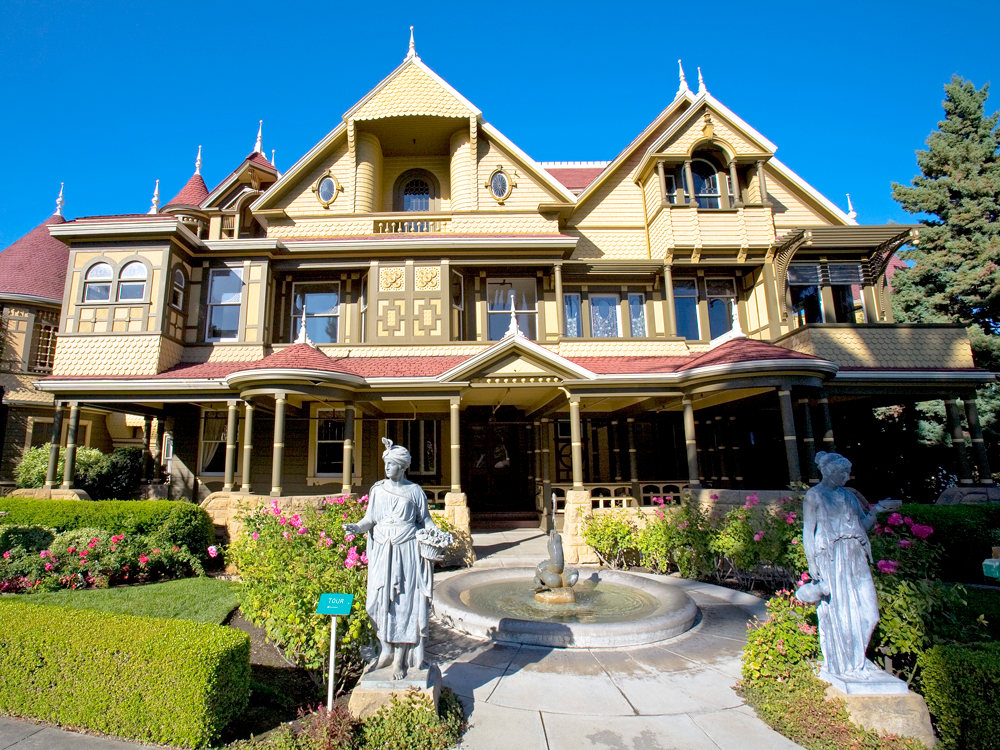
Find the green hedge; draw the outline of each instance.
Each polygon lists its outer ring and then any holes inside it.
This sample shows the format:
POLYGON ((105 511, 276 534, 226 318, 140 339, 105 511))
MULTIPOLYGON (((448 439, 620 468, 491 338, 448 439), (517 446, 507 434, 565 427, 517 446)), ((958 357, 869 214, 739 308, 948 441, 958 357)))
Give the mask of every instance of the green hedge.
POLYGON ((226 725, 246 707, 250 690, 249 636, 234 629, 185 621, 134 617, 34 605, 3 598, 0 607, 0 713, 29 717, 147 742, 202 747, 217 737, 226 725))
MULTIPOLYGON (((1000 505, 967 505, 945 506, 918 504, 904 504, 897 512, 921 524, 930 525, 934 530, 928 541, 940 546, 943 551, 939 575, 942 580, 969 583, 983 583, 982 561, 991 556, 991 547, 997 544, 996 536, 1000 529, 1000 505)), ((879 519, 884 523, 889 514, 880 514, 879 519)))
POLYGON ((918 664, 922 670, 923 694, 940 738, 938 750, 990 750, 997 747, 997 739, 1000 735, 1000 643, 983 643, 960 646, 936 646, 918 655, 918 664))
POLYGON ((203 509, 191 503, 166 501, 105 501, 87 502, 76 500, 65 501, 6 498, 0 500, 0 512, 6 512, 7 516, 0 516, 0 524, 41 526, 60 532, 82 528, 100 528, 112 534, 143 535, 179 546, 187 546, 190 552, 202 559, 207 558, 207 547, 214 543, 215 535, 211 519, 203 509))

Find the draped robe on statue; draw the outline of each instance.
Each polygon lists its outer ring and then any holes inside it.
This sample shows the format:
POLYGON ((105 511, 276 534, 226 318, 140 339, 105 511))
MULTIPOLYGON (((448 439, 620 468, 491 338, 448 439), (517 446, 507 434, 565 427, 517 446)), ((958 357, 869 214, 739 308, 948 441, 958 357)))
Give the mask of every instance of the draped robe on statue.
POLYGON ((819 580, 830 586, 830 597, 819 600, 817 607, 821 648, 824 658, 824 670, 836 675, 861 675, 870 664, 865 657, 867 646, 879 618, 876 592, 869 566, 871 550, 864 522, 866 516, 856 495, 842 487, 826 489, 819 485, 808 490, 807 500, 816 500, 815 560, 819 580))
POLYGON ((365 517, 358 525, 364 529, 370 529, 367 553, 369 560, 366 609, 374 624, 380 640, 395 644, 414 644, 427 635, 430 599, 432 594, 433 564, 421 557, 415 532, 424 528, 436 528, 429 512, 427 498, 420 486, 410 482, 394 490, 386 479, 373 484, 369 492, 369 504, 365 517))

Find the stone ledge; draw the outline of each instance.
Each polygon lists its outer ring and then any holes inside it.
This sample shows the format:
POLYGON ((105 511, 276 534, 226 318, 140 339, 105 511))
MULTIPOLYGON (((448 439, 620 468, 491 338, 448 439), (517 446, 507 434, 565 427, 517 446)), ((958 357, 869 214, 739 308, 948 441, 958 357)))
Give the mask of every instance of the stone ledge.
POLYGON ((825 694, 827 700, 839 699, 845 702, 852 722, 866 729, 917 739, 928 747, 933 747, 936 741, 927 707, 923 697, 913 692, 891 695, 847 695, 831 685, 826 689, 825 694))
POLYGON ((24 488, 26 489, 17 489, 10 493, 9 497, 29 499, 60 500, 77 500, 92 501, 89 495, 85 490, 73 489, 24 488))

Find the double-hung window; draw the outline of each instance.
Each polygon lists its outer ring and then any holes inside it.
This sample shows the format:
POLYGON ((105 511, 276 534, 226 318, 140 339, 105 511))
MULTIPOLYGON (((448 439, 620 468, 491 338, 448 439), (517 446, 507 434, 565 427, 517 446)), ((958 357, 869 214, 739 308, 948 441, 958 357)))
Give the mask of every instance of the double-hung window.
POLYGON ((343 456, 345 433, 345 421, 337 416, 336 412, 332 410, 321 410, 317 412, 316 435, 316 461, 315 472, 316 476, 341 475, 344 469, 343 456))
POLYGON ((464 296, 464 278, 460 272, 452 270, 451 275, 451 287, 450 287, 452 311, 452 338, 456 340, 464 340, 464 311, 465 307, 464 296))
POLYGON ((201 447, 200 458, 200 475, 221 475, 225 472, 226 449, 226 437, 228 413, 223 410, 212 410, 204 409, 202 413, 201 447))
POLYGON ((581 301, 581 295, 578 293, 565 293, 563 296, 564 320, 564 329, 566 337, 581 337, 583 334, 583 327, 581 301))
POLYGON ((697 280, 693 278, 680 278, 674 277, 673 282, 674 305, 677 333, 679 337, 689 340, 701 340, 698 316, 698 295, 697 280))
POLYGON ((861 264, 852 262, 832 262, 828 263, 791 263, 788 269, 787 278, 791 307, 798 325, 814 323, 864 323, 866 318, 863 303, 862 291, 863 277, 861 264), (824 303, 824 289, 828 289, 830 296, 824 303), (828 303, 832 298, 832 308, 828 303))
POLYGON ((865 315, 862 298, 861 287, 863 281, 861 265, 857 263, 828 263, 827 268, 834 305, 834 313, 837 323, 865 323, 865 315))
POLYGON ((792 311, 799 326, 814 323, 821 323, 823 318, 820 268, 818 264, 793 264, 788 267, 787 277, 790 294, 792 311))
POLYGON ((432 420, 422 420, 418 419, 409 421, 398 420, 389 424, 389 433, 394 436, 398 443, 407 446, 411 454, 411 465, 406 473, 410 476, 432 477, 438 475, 439 427, 439 422, 432 420))
POLYGON ((242 297, 242 269, 223 268, 225 269, 211 269, 209 280, 206 339, 212 341, 237 340, 239 330, 240 308, 242 297))
POLYGON ((628 304, 630 335, 634 338, 642 338, 647 336, 645 309, 645 295, 640 293, 628 293, 628 304))
POLYGON ((708 301, 710 337, 714 339, 732 330, 733 314, 735 308, 736 298, 735 286, 732 278, 707 278, 705 283, 708 301))
POLYGON ((140 301, 144 299, 147 275, 146 267, 142 262, 134 261, 123 266, 120 271, 117 295, 117 301, 140 301))
POLYGON ((504 338, 510 325, 511 309, 515 312, 518 327, 522 334, 532 340, 536 339, 536 279, 531 278, 509 278, 489 280, 487 284, 489 341, 498 341, 504 338))
POLYGON ((305 317, 306 333, 311 341, 318 344, 329 343, 337 343, 340 301, 339 296, 339 282, 311 283, 296 283, 293 288, 292 323, 292 339, 296 336, 301 326, 303 316, 305 317))

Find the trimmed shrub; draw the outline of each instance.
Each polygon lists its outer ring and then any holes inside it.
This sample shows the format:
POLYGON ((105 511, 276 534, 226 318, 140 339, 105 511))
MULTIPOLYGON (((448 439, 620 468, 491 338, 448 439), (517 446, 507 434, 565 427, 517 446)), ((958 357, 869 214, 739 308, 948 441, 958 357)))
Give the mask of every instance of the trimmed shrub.
MULTIPOLYGON (((714 559, 710 551, 710 544, 715 531, 705 514, 697 506, 686 501, 680 509, 670 510, 661 507, 654 511, 657 520, 650 520, 637 536, 637 547, 644 564, 654 572, 667 573, 678 570, 683 577, 695 579, 710 577, 715 571, 714 559)), ((653 497, 653 504, 664 506, 662 498, 653 497)))
POLYGON ((448 691, 443 691, 439 703, 440 716, 435 711, 432 699, 413 688, 401 697, 397 693, 391 697, 389 705, 384 706, 373 716, 363 722, 364 747, 388 750, 447 750, 457 742, 463 721, 460 702, 448 691))
POLYGON ((142 449, 137 447, 117 448, 110 454, 106 470, 97 477, 95 491, 91 496, 94 500, 117 499, 126 500, 137 499, 139 495, 139 490, 142 479, 144 462, 142 449))
POLYGON ((0 607, 0 713, 30 717, 142 741, 199 747, 208 745, 247 704, 250 686, 249 637, 239 630, 184 621, 110 615, 104 613, 39 606, 3 599, 0 607))
POLYGON ((203 562, 207 556, 207 547, 214 542, 214 528, 208 514, 200 507, 190 503, 166 501, 102 501, 90 502, 2 498, 0 502, 0 510, 9 514, 1 519, 5 524, 40 525, 60 532, 82 528, 100 528, 111 534, 123 534, 127 536, 149 536, 162 545, 171 544, 187 548, 203 562))
MULTIPOLYGON (((996 534, 1000 532, 1000 505, 967 505, 945 506, 914 504, 904 504, 896 513, 912 519, 914 523, 931 526, 935 531, 927 541, 940 550, 939 576, 942 580, 969 583, 983 583, 982 561, 991 556, 991 547, 996 544, 996 534)), ((879 522, 884 525, 891 513, 879 514, 879 522)))
MULTIPOLYGON (((109 470, 111 458, 97 449, 79 445, 76 452, 74 486, 84 490, 93 498, 98 490, 100 478, 109 470)), ((26 449, 20 462, 14 469, 14 478, 19 488, 38 488, 44 486, 49 457, 50 443, 26 449)), ((57 477, 62 478, 65 464, 65 448, 60 448, 57 477)))
POLYGON ((55 537, 55 531, 38 525, 0 525, 0 554, 19 548, 29 553, 35 553, 48 548, 55 537))
POLYGON ((938 746, 941 750, 989 750, 996 747, 1000 729, 1000 643, 984 643, 961 646, 951 645, 934 647, 918 655, 918 664, 921 669, 923 694, 940 738, 938 746))
POLYGON ((610 511, 585 515, 582 520, 583 538, 594 550, 603 565, 613 568, 627 568, 629 555, 638 555, 638 530, 631 516, 625 511, 610 511))
POLYGON ((763 679, 783 679, 789 677, 795 669, 817 661, 821 657, 815 606, 798 601, 791 592, 782 591, 767 602, 768 617, 764 623, 754 620, 743 651, 742 670, 743 678, 748 684, 763 679))

